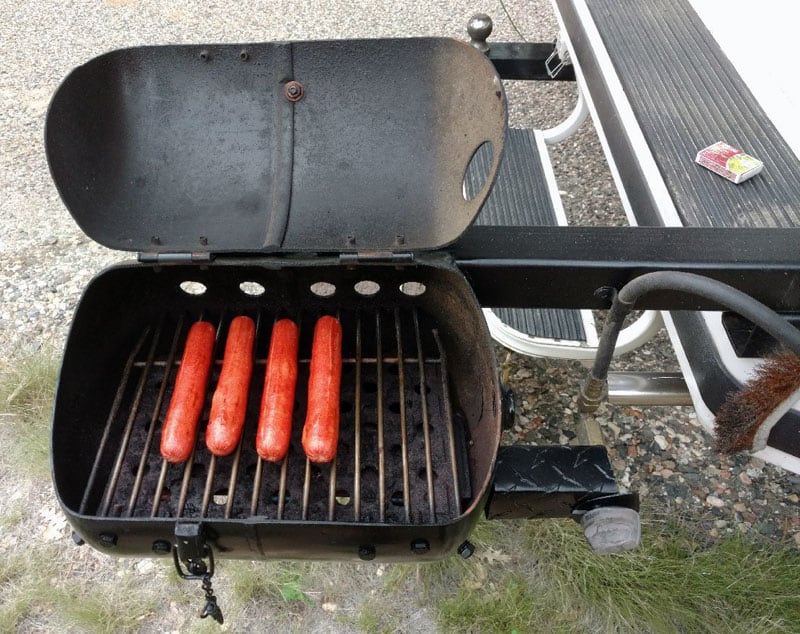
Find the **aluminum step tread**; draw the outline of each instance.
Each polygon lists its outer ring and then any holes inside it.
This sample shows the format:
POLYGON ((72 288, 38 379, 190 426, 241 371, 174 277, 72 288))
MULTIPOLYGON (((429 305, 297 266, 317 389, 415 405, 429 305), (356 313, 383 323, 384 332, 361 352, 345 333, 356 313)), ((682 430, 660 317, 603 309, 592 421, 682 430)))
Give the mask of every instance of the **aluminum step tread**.
MULTIPOLYGON (((536 143, 535 135, 532 130, 510 128, 507 134, 504 157, 494 186, 475 222, 479 225, 502 226, 555 226, 559 224, 536 143)), ((576 342, 586 342, 586 337, 580 311, 568 309, 538 309, 494 308, 493 312, 508 326, 531 337, 576 342)), ((491 157, 487 151, 479 150, 466 175, 469 187, 480 188, 480 174, 491 164, 491 157)))
MULTIPOLYGON (((777 130, 704 24, 686 0, 667 2, 652 0, 589 0, 588 6, 642 131, 674 202, 677 211, 684 225, 714 227, 800 227, 800 162, 777 130), (694 163, 695 153, 717 141, 724 141, 763 161, 765 169, 751 180, 735 185, 694 163)), ((653 218, 640 218, 641 224, 652 224, 653 218)))

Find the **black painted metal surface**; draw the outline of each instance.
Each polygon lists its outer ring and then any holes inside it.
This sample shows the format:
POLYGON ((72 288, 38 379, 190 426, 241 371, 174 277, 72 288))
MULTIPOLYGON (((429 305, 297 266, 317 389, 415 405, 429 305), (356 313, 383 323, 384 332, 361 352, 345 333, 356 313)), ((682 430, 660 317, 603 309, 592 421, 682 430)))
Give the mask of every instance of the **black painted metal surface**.
POLYGON ((570 64, 563 67, 554 77, 548 73, 546 62, 555 49, 555 43, 511 42, 490 42, 488 56, 503 79, 517 80, 574 81, 575 77, 574 67, 570 64))
MULTIPOLYGON (((800 229, 730 229, 642 227, 500 227, 473 226, 449 249, 468 278, 482 306, 541 306, 575 308, 609 308, 607 298, 594 292, 601 287, 612 286, 618 289, 634 277, 652 271, 673 270, 694 272, 725 282, 779 311, 800 311, 800 262, 797 247, 800 242, 800 229)), ((666 309, 717 310, 722 308, 699 298, 666 292, 643 298, 636 308, 666 309)))
MULTIPOLYGON (((220 259, 205 266, 125 264, 103 272, 91 282, 78 306, 67 343, 56 396, 52 431, 53 479, 62 508, 79 536, 95 547, 115 554, 164 555, 157 543, 171 541, 177 516, 205 522, 208 540, 219 557, 357 559, 362 546, 373 546, 377 560, 431 560, 450 554, 466 539, 488 497, 500 434, 501 412, 499 378, 485 321, 463 276, 441 257, 426 264, 349 266, 331 257, 286 261, 283 257, 233 262, 220 259), (176 511, 185 472, 182 465, 169 466, 156 517, 151 517, 159 470, 158 440, 165 410, 154 405, 164 372, 157 367, 168 356, 175 324, 182 316, 186 325, 199 316, 216 323, 242 313, 260 320, 262 331, 256 346, 261 359, 267 350, 269 325, 278 314, 296 319, 307 336, 301 355, 307 360, 314 321, 320 314, 338 314, 344 327, 343 359, 351 359, 356 349, 356 318, 362 316, 361 404, 356 404, 343 386, 342 433, 336 470, 337 496, 355 498, 353 429, 355 411, 361 415, 361 512, 357 519, 353 501, 336 503, 333 520, 323 511, 330 504, 328 470, 313 467, 307 521, 302 520, 302 475, 304 464, 300 438, 303 403, 295 404, 294 466, 288 466, 287 500, 283 516, 279 518, 274 493, 279 490, 280 466, 264 465, 260 488, 254 486, 254 417, 246 424, 247 444, 240 457, 219 458, 210 492, 231 497, 231 514, 213 500, 204 512, 199 492, 212 469, 200 432, 183 511, 176 511), (396 354, 395 309, 408 324, 410 311, 419 312, 420 342, 428 371, 423 386, 413 328, 404 327, 401 335, 406 362, 405 399, 411 491, 410 520, 404 518, 397 494, 402 441, 399 428, 399 374, 392 374, 391 354, 396 354), (432 461, 449 451, 443 440, 451 416, 454 429, 456 465, 449 458, 433 465, 435 511, 429 515, 422 401, 428 406, 432 461), (384 394, 385 519, 380 518, 376 393, 384 394), (155 433, 147 455, 141 492, 130 514, 124 508, 135 485, 131 483, 152 425, 155 433), (375 366, 378 338, 375 312, 382 315, 381 345, 386 358, 381 390, 375 366), (337 290, 332 297, 314 295, 309 287, 318 281, 333 284, 337 290), (375 295, 362 296, 353 287, 367 278, 381 287, 375 295), (203 295, 186 294, 179 286, 186 279, 204 284, 207 290, 203 295), (405 295, 400 286, 411 280, 426 287, 421 295, 405 295), (265 287, 262 296, 247 295, 239 284, 252 281, 265 287), (119 455, 124 455, 121 477, 113 488, 110 474, 119 455), (158 326, 163 321, 165 333, 153 343, 147 338, 158 326), (421 539, 429 545, 424 553, 412 552, 411 545, 421 539), (234 459, 239 462, 236 493, 231 485, 234 459), (258 490, 256 514, 252 513, 252 491, 258 490), (447 382, 443 363, 436 337, 445 351, 447 382), (455 501, 454 473, 459 480, 459 500, 455 501), (146 370, 152 345, 155 365, 146 370), (133 420, 133 433, 126 435, 127 420, 133 420), (120 408, 113 407, 118 391, 121 395, 120 408), (450 408, 444 406, 444 390, 450 398, 450 408), (426 502, 413 506, 414 497, 426 502), (132 374, 124 379, 129 364, 132 374)), ((357 381, 353 362, 343 363, 343 385, 357 381)), ((256 416, 260 395, 256 386, 251 391, 250 413, 256 416)), ((255 386, 263 374, 263 363, 254 370, 255 386)), ((304 400, 304 388, 298 384, 297 399, 304 400)))
POLYGON ((46 122, 46 149, 52 176, 68 208, 87 235, 110 248, 157 253, 375 250, 408 251, 440 247, 456 239, 474 219, 494 179, 502 153, 506 120, 505 96, 495 69, 485 56, 464 43, 448 39, 416 39, 144 47, 113 51, 76 68, 61 85, 51 103, 46 122), (482 188, 469 200, 463 195, 463 176, 473 154, 485 141, 492 144, 494 158, 482 188), (289 95, 292 80, 303 88, 289 95))
POLYGON ((512 445, 499 447, 493 490, 486 512, 488 519, 533 519, 571 516, 576 506, 595 497, 612 495, 619 492, 605 447, 601 446, 534 446, 512 445))

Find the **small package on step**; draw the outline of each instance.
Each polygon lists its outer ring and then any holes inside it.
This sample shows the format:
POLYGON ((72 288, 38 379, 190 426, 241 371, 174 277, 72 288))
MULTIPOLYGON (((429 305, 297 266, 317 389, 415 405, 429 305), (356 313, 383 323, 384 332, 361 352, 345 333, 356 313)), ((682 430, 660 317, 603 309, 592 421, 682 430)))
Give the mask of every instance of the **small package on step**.
POLYGON ((718 142, 699 151, 696 157, 696 162, 719 175, 737 184, 742 182, 758 174, 763 168, 763 162, 745 153, 741 150, 722 142, 718 142))

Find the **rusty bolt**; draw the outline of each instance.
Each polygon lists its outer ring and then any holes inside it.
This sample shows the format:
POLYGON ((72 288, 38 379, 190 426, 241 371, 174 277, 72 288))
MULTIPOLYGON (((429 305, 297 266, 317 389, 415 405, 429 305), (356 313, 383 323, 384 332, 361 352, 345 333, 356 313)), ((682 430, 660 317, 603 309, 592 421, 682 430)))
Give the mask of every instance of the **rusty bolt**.
POLYGON ((303 98, 304 91, 303 86, 300 82, 296 81, 291 81, 286 84, 285 89, 285 95, 288 100, 292 102, 296 102, 303 98))

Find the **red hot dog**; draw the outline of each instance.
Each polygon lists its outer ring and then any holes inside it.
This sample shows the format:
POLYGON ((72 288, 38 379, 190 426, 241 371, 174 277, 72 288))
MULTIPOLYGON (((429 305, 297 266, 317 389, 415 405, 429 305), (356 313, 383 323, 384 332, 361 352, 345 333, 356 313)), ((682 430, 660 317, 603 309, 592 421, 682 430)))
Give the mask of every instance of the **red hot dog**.
POLYGON ((302 445, 309 460, 316 463, 326 463, 333 461, 337 450, 339 430, 339 408, 341 373, 341 351, 342 331, 340 322, 332 316, 323 316, 316 323, 313 340, 308 389, 308 401, 307 414, 302 437, 302 445))
POLYGON ((211 453, 220 456, 226 456, 234 451, 240 439, 244 425, 246 412, 249 388, 253 364, 253 347, 255 336, 255 324, 249 317, 239 316, 232 320, 229 329, 220 377, 213 397, 206 434, 206 444, 211 453))
POLYGON ((290 443, 295 391, 298 369, 297 363, 299 339, 299 330, 296 324, 288 319, 280 319, 273 328, 267 362, 256 441, 257 452, 266 461, 279 462, 285 457, 290 443))
POLYGON ((197 424, 203 409, 207 382, 211 365, 216 332, 212 323, 200 321, 193 324, 188 333, 172 396, 162 430, 160 447, 161 455, 168 461, 174 463, 183 462, 189 458, 195 443, 197 424))

